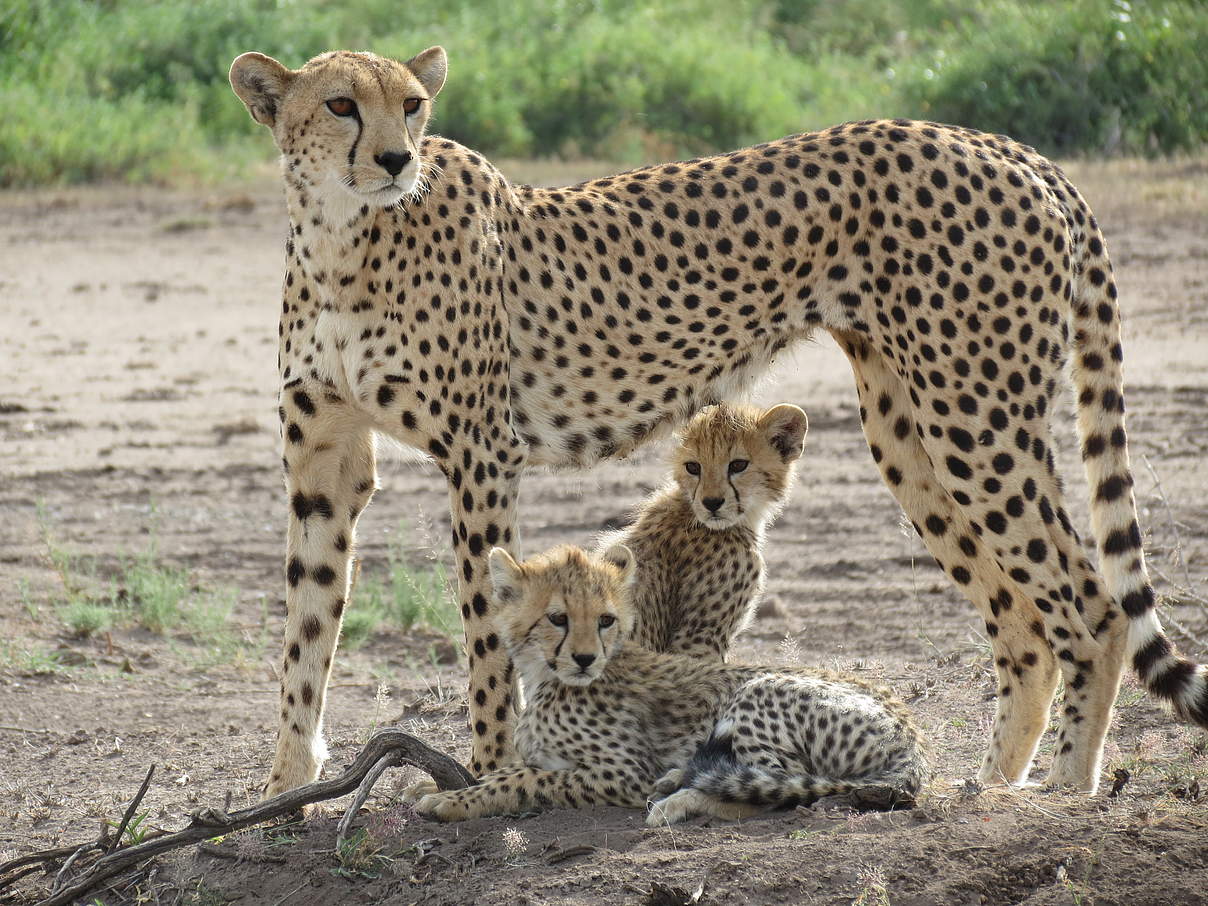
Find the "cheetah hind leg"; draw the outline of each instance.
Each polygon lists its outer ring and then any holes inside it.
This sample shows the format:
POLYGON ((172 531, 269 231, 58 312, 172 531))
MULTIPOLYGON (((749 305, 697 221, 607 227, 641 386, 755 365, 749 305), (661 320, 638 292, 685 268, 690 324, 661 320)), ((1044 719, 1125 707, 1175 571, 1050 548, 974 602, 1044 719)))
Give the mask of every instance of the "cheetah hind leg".
POLYGON ((948 572, 985 620, 996 667, 999 693, 990 744, 978 775, 979 783, 1020 785, 1026 781, 1037 746, 1046 727, 1058 676, 1056 660, 1046 638, 1039 610, 995 560, 971 525, 965 509, 957 503, 942 483, 919 436, 918 419, 907 388, 879 352, 858 335, 833 332, 853 367, 864 433, 886 483, 939 565, 948 572))
POLYGON ((707 816, 728 820, 736 820, 758 814, 766 809, 744 802, 728 802, 700 790, 690 788, 678 790, 666 798, 652 804, 645 821, 648 827, 661 827, 681 823, 694 817, 707 816))

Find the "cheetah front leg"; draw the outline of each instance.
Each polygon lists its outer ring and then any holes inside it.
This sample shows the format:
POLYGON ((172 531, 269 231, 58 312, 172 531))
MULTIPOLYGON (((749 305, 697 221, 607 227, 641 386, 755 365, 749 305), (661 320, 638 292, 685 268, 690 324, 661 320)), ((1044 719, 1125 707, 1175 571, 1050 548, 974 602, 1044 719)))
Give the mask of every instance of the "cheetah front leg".
POLYGON ((649 786, 651 778, 616 766, 612 771, 579 766, 568 770, 548 770, 517 766, 488 774, 476 785, 459 790, 430 793, 422 797, 415 805, 415 811, 422 816, 445 822, 513 814, 551 808, 578 808, 609 805, 633 808, 644 807, 646 800, 642 791, 649 786))
POLYGON ((371 498, 376 482, 374 443, 370 429, 344 404, 318 389, 296 383, 282 391, 281 412, 285 436, 283 458, 289 506, 286 565, 286 620, 281 667, 280 719, 275 758, 264 796, 268 798, 316 779, 326 755, 321 731, 326 689, 348 594, 356 520, 371 498))
POLYGON ((470 677, 469 712, 472 740, 471 771, 477 776, 503 767, 515 759, 512 741, 512 667, 491 619, 492 592, 487 566, 487 555, 496 545, 512 552, 519 541, 516 526, 516 504, 527 448, 510 435, 492 441, 483 434, 480 443, 451 449, 442 457, 443 445, 433 454, 449 482, 453 547, 470 677))

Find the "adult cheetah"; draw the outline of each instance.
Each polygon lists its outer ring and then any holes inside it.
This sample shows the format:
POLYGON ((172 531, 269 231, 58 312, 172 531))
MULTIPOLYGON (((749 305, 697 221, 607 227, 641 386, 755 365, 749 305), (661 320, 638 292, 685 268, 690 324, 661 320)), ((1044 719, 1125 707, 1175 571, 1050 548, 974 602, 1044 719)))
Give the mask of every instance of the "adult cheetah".
POLYGON ((527 465, 588 467, 602 458, 620 456, 709 403, 728 398, 769 365, 776 352, 822 328, 836 337, 852 363, 868 443, 886 481, 934 555, 986 620, 1000 680, 997 713, 980 778, 1021 783, 1027 776, 1061 671, 1066 689, 1051 782, 1093 792, 1125 654, 1148 687, 1186 720, 1208 725, 1208 680, 1203 669, 1175 654, 1158 621, 1142 552, 1125 437, 1118 296, 1100 230, 1081 196, 1055 165, 1010 139, 932 123, 887 120, 851 123, 718 156, 641 169, 559 190, 513 186, 479 153, 423 132, 447 71, 444 49, 432 48, 402 64, 365 53, 327 52, 295 71, 254 52, 234 61, 230 82, 255 119, 270 128, 281 155, 290 221, 279 355, 285 478, 290 506, 286 559, 287 605, 279 734, 268 795, 314 779, 322 762, 321 715, 349 581, 355 523, 375 490, 374 431, 430 454, 449 482, 454 547, 469 657, 473 771, 493 770, 512 759, 509 662, 491 622, 485 559, 493 544, 515 550, 517 494, 527 465), (1063 505, 1047 421, 1067 363, 1071 364, 1100 568, 1091 567, 1063 505))

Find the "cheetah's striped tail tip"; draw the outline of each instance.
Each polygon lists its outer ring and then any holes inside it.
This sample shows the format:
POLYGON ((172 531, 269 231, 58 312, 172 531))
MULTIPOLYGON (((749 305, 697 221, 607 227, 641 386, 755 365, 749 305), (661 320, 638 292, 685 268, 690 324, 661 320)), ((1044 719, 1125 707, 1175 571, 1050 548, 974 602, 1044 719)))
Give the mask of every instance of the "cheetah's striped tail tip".
POLYGON ((1142 617, 1132 621, 1129 634, 1129 648, 1132 665, 1147 690, 1168 705, 1177 719, 1208 729, 1208 666, 1197 664, 1179 655, 1160 625, 1156 614, 1151 610, 1142 617))

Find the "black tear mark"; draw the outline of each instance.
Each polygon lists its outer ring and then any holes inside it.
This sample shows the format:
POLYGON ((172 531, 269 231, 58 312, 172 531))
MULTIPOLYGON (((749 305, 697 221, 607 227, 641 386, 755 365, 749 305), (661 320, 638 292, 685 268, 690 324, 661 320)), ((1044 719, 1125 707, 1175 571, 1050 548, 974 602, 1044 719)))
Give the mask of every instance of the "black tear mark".
POLYGON ((350 168, 354 165, 356 152, 358 145, 363 133, 363 122, 360 116, 359 107, 354 107, 353 115, 358 127, 357 135, 350 148, 348 155, 348 164, 350 168))

